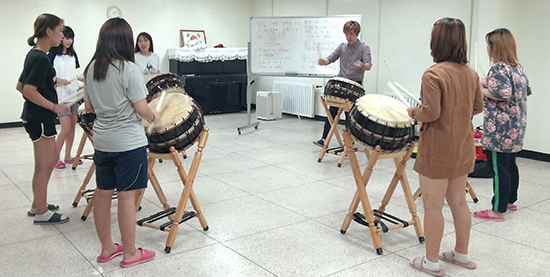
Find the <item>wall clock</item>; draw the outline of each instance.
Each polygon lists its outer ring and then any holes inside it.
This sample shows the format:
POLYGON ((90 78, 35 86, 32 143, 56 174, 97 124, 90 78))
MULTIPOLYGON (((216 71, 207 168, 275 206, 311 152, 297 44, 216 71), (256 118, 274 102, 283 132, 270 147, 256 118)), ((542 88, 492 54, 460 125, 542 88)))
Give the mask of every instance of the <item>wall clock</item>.
POLYGON ((110 6, 107 10, 107 16, 108 18, 112 18, 121 17, 122 15, 120 8, 119 8, 116 6, 110 6))

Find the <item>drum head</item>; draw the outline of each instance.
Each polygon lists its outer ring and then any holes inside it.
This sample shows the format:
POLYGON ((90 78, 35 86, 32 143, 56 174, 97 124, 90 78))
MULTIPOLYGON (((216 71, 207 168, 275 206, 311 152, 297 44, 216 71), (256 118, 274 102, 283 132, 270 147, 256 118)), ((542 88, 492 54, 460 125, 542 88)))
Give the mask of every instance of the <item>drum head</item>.
MULTIPOLYGON (((169 153, 172 146, 178 150, 184 150, 190 147, 197 141, 204 130, 204 119, 202 111, 195 101, 189 95, 178 93, 170 93, 165 96, 163 104, 161 108, 161 116, 152 129, 151 133, 147 134, 148 144, 148 148, 150 152, 159 153, 169 153)), ((156 108, 160 99, 158 98, 149 103, 151 107, 156 108)), ((148 122, 143 123, 148 130, 150 124, 148 122)))
MULTIPOLYGON (((166 93, 161 109, 161 116, 158 122, 155 123, 155 127, 153 127, 152 133, 163 131, 170 128, 187 119, 192 108, 192 98, 185 94, 179 93, 166 93)), ((158 105, 159 98, 155 98, 148 104, 152 109, 156 109, 158 105)), ((142 120, 144 126, 148 128, 150 124, 147 120, 142 120)))
POLYGON ((414 120, 409 117, 405 104, 395 99, 388 96, 377 94, 370 94, 359 98, 355 104, 360 112, 366 117, 372 118, 378 121, 385 122, 387 126, 403 128, 404 127, 408 127, 414 124, 414 120))
POLYGON ((81 103, 83 104, 79 105, 79 107, 77 111, 77 113, 78 115, 87 113, 86 109, 85 108, 85 103, 81 103))

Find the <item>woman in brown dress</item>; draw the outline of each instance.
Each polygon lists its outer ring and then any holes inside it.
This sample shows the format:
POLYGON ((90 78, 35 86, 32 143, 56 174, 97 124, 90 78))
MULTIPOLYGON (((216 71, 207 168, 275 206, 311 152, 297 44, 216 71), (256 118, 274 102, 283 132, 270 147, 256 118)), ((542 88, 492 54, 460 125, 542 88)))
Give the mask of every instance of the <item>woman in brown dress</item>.
POLYGON ((475 148, 471 118, 483 110, 483 105, 479 77, 473 68, 468 65, 465 27, 460 19, 444 18, 435 22, 431 36, 431 54, 436 64, 425 71, 422 78, 421 92, 422 106, 408 108, 409 116, 423 123, 420 133, 420 140, 414 170, 418 172, 425 213, 424 218, 426 256, 413 259, 410 264, 414 268, 435 276, 441 276, 445 274, 439 267, 438 258, 473 270, 477 265, 468 259, 468 249, 471 225, 471 215, 465 200, 465 190, 467 179, 467 174, 473 171, 475 160, 475 148), (456 244, 454 250, 439 254, 444 225, 442 210, 445 198, 451 209, 456 233, 456 244))

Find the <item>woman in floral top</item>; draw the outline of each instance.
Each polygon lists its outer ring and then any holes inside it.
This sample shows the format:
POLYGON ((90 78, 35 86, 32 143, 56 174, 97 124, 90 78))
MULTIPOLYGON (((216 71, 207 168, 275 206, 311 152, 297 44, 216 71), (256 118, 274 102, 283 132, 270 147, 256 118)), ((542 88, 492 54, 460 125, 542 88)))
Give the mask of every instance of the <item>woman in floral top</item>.
POLYGON ((516 210, 517 206, 513 204, 517 199, 517 194, 519 183, 519 173, 516 161, 517 152, 522 150, 523 142, 526 128, 527 112, 527 96, 531 94, 531 88, 523 66, 518 62, 515 39, 508 29, 496 29, 486 35, 487 49, 490 58, 494 64, 490 69, 487 76, 482 82, 483 87, 482 92, 485 98, 484 107, 484 119, 482 144, 487 155, 488 165, 494 172, 493 183, 494 195, 492 199, 492 209, 474 213, 475 217, 497 221, 504 221, 506 210, 516 210))

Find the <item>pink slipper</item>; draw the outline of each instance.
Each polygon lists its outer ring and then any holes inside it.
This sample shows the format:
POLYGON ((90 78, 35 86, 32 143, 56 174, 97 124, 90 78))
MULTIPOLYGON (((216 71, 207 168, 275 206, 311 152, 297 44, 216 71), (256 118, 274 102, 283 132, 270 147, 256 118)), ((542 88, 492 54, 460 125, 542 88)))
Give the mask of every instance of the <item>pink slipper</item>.
POLYGON ((58 161, 55 167, 55 168, 62 169, 66 168, 66 166, 64 162, 62 161, 58 161))
POLYGON ((478 266, 472 261, 467 262, 469 263, 462 263, 455 260, 453 255, 452 252, 453 251, 447 251, 445 252, 441 252, 439 256, 439 259, 443 261, 451 263, 469 269, 474 269, 478 266))
POLYGON ((444 271, 440 269, 439 271, 434 271, 423 268, 423 258, 425 258, 421 256, 416 258, 411 261, 410 261, 409 265, 415 269, 429 274, 433 276, 443 276, 445 275, 444 271))
POLYGON ((120 255, 123 255, 124 251, 123 249, 123 245, 121 245, 117 243, 114 244, 117 246, 117 250, 112 254, 111 255, 106 257, 100 256, 97 257, 97 262, 98 262, 102 263, 107 262, 120 255))
POLYGON ((515 211, 519 208, 517 206, 513 204, 509 204, 507 207, 507 210, 515 211))
MULTIPOLYGON (((74 156, 73 158, 69 160, 65 160, 64 162, 72 165, 74 162, 74 156)), ((82 164, 82 160, 79 160, 78 164, 80 164, 78 165, 82 164)))
POLYGON ((120 267, 126 268, 152 260, 155 256, 156 255, 155 252, 140 248, 137 249, 140 250, 142 254, 140 259, 129 262, 121 261, 120 263, 120 267))
POLYGON ((485 211, 475 212, 474 211, 474 216, 481 219, 492 220, 492 221, 503 222, 505 221, 505 218, 497 217, 493 217, 488 214, 488 210, 483 210, 485 211))

